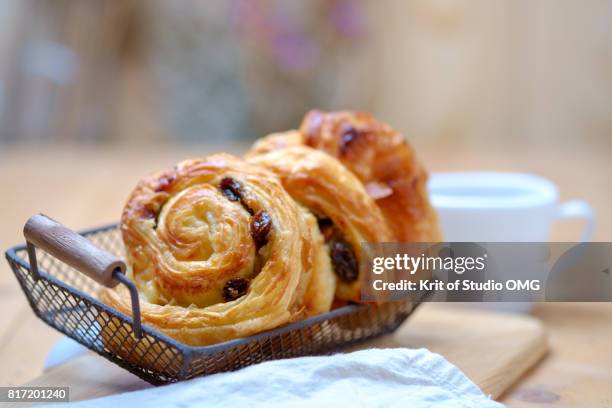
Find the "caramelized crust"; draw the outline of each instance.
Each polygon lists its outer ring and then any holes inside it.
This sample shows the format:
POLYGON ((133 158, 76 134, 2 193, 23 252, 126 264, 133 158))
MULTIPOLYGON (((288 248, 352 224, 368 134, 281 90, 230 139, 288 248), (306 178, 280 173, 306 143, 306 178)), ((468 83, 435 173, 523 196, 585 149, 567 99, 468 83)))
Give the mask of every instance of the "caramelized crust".
MULTIPOLYGON (((382 213, 357 177, 332 156, 305 146, 294 146, 262 154, 250 154, 248 160, 271 169, 280 176, 283 186, 294 199, 308 208, 321 219, 329 219, 335 228, 341 235, 341 239, 346 241, 359 259, 363 256, 361 242, 383 242, 392 240, 392 234, 382 213)), ((357 268, 348 272, 355 274, 356 279, 347 279, 347 274, 340 274, 338 269, 343 265, 335 265, 340 277, 336 291, 336 296, 341 299, 359 301, 363 275, 357 268)), ((330 236, 330 245, 342 245, 330 236)))
MULTIPOLYGON (((335 282, 328 255, 314 216, 295 202, 285 191, 276 175, 262 167, 228 155, 215 155, 202 160, 184 161, 171 169, 151 176, 139 183, 129 199, 123 213, 121 227, 130 267, 130 277, 136 284, 141 294, 141 310, 143 322, 187 344, 206 345, 258 333, 298 319, 325 312, 330 309, 335 289, 335 282)), ((100 296, 103 301, 128 315, 131 309, 129 295, 124 288, 103 291, 100 296)))
POLYGON ((269 135, 256 143, 249 155, 255 155, 291 146, 305 145, 324 152, 336 158, 354 174, 361 181, 388 221, 389 226, 393 229, 395 241, 404 242, 439 242, 441 237, 436 214, 429 201, 426 186, 427 174, 404 137, 387 125, 380 122, 368 113, 344 111, 327 113, 314 110, 306 115, 299 130, 269 135))
MULTIPOLYGON (((140 291, 142 322, 186 344, 201 346, 252 335, 293 321, 329 311, 333 304, 342 305, 349 301, 359 302, 364 275, 358 261, 365 256, 363 242, 438 242, 441 238, 436 215, 428 200, 426 187, 427 175, 403 136, 368 114, 347 111, 330 113, 312 111, 306 115, 299 130, 273 134, 259 140, 243 160, 226 154, 181 162, 171 169, 151 175, 140 182, 129 198, 122 215, 121 228, 130 268, 129 275, 140 291)), ((131 314, 130 297, 125 288, 120 287, 100 292, 101 300, 125 314, 131 314)), ((131 340, 102 331, 105 344, 120 354, 131 340)))

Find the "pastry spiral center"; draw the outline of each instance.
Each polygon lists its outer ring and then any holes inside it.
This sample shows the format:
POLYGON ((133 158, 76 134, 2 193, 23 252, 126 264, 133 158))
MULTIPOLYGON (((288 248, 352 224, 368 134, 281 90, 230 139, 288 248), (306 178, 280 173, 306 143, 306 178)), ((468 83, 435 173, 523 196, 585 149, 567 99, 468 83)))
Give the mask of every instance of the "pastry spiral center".
POLYGON ((179 261, 207 261, 212 254, 226 251, 231 243, 230 237, 249 233, 248 228, 250 216, 240 205, 227 205, 226 201, 213 186, 205 185, 196 185, 186 189, 170 199, 161 209, 157 230, 158 236, 166 242, 175 259, 179 261))
POLYGON ((250 226, 251 216, 239 202, 228 202, 227 198, 214 186, 207 184, 198 184, 186 188, 169 199, 162 207, 159 214, 157 227, 153 233, 159 248, 158 254, 162 256, 157 275, 159 287, 166 300, 174 300, 179 304, 204 306, 223 302, 223 286, 229 279, 250 278, 253 273, 256 247, 251 236, 250 226))

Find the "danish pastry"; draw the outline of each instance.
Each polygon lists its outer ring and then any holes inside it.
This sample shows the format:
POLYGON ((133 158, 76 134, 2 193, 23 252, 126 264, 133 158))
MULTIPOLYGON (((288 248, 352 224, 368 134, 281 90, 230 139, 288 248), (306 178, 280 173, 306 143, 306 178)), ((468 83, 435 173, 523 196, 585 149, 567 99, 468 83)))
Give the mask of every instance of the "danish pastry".
MULTIPOLYGON (((140 292, 142 322, 186 344, 202 346, 251 335, 300 319, 326 312, 334 305, 360 301, 364 275, 359 261, 368 249, 364 242, 414 241, 437 242, 440 236, 436 215, 429 202, 426 189, 427 175, 402 135, 365 113, 312 111, 306 115, 299 129, 270 135, 257 142, 243 159, 225 154, 181 162, 172 168, 145 178, 135 187, 122 213, 121 227, 129 268, 128 275, 140 292)), ((131 301, 126 288, 102 289, 100 299, 125 314, 131 314, 131 301)), ((101 334, 106 346, 120 350, 127 339, 101 334)))
MULTIPOLYGON (((223 153, 200 160, 184 161, 171 169, 146 178, 134 190, 123 211, 121 229, 131 270, 128 275, 135 283, 141 295, 141 313, 143 322, 186 344, 201 346, 254 334, 292 321, 328 311, 334 298, 335 282, 328 253, 314 216, 289 196, 274 173, 260 166, 223 153)), ((130 314, 130 299, 126 289, 103 290, 100 296, 103 301, 125 313, 130 314)))
POLYGON ((280 176, 283 186, 294 199, 314 213, 319 221, 319 226, 328 244, 333 268, 338 278, 336 295, 339 299, 356 301, 360 300, 361 285, 363 280, 363 271, 359 270, 358 260, 362 258, 363 242, 384 242, 392 240, 392 234, 381 211, 366 191, 360 180, 335 158, 329 155, 305 146, 294 146, 262 154, 249 155, 249 162, 260 164, 270 169, 280 176))
POLYGON ((324 152, 336 158, 354 174, 364 185, 366 190, 383 213, 393 231, 395 240, 399 242, 437 242, 441 240, 441 235, 436 214, 429 201, 426 186, 427 174, 404 137, 389 126, 380 122, 368 113, 344 111, 329 113, 313 110, 304 117, 300 129, 281 133, 272 134, 262 139, 255 144, 249 154, 251 156, 292 146, 305 145, 324 152))

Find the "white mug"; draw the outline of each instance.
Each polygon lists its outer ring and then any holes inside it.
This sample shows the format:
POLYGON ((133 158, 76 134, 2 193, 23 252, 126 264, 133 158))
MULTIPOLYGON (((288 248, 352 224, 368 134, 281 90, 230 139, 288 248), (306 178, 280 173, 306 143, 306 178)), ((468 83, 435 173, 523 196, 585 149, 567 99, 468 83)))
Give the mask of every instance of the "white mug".
MULTIPOLYGON (((583 201, 574 200, 559 204, 559 193, 557 187, 550 181, 538 176, 518 173, 483 172, 461 172, 459 173, 437 173, 432 175, 429 182, 429 193, 433 204, 439 215, 444 241, 449 242, 545 242, 549 240, 552 224, 557 220, 573 218, 582 218, 585 223, 580 241, 585 242, 592 239, 595 225, 595 213, 591 206, 583 201)), ((485 303, 476 304, 467 304, 463 306, 478 307, 509 312, 528 312, 533 304, 526 302, 485 303)), ((530 278, 544 278, 540 276, 530 278)))
POLYGON ((456 173, 435 173, 430 177, 429 191, 432 202, 438 213, 445 242, 545 242, 549 240, 552 225, 555 220, 574 218, 582 218, 585 224, 580 241, 584 242, 592 239, 595 225, 595 212, 587 202, 575 200, 559 204, 559 191, 552 182, 539 176, 517 173, 485 172, 460 172, 456 173))

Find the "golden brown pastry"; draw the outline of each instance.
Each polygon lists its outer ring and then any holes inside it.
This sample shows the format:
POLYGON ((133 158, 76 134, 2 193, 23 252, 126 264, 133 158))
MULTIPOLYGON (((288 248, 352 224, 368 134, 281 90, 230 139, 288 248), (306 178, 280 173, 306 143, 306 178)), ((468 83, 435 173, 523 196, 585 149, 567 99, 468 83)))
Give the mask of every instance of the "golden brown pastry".
MULTIPOLYGON (((299 319, 328 311, 333 300, 335 281, 327 251, 315 217, 287 194, 276 175, 263 167, 221 153, 202 160, 184 161, 171 169, 151 176, 140 182, 128 200, 122 216, 121 229, 131 270, 128 275, 135 283, 141 295, 141 312, 143 322, 184 343, 197 346, 211 344, 254 334, 299 319)), ((129 315, 131 304, 126 289, 103 290, 100 296, 103 301, 129 315)))
POLYGON ((283 186, 293 198, 313 212, 319 220, 319 226, 328 244, 333 268, 338 278, 336 295, 339 299, 359 301, 363 277, 363 273, 359 270, 358 261, 363 255, 361 242, 384 242, 392 240, 392 234, 383 215, 358 178, 336 159, 329 155, 305 146, 295 146, 277 150, 264 154, 254 154, 249 156, 249 161, 267 167, 280 176, 283 186))
MULTIPOLYGON (((201 346, 252 335, 300 319, 329 311, 332 306, 360 300, 363 275, 358 263, 365 254, 362 242, 415 241, 438 241, 440 237, 436 216, 427 198, 426 174, 402 135, 365 113, 344 112, 328 113, 314 111, 306 115, 300 129, 267 136, 255 144, 244 160, 223 154, 183 162, 166 171, 148 177, 139 183, 124 208, 121 225, 130 270, 128 275, 140 291, 142 319, 144 323, 186 344, 201 346)), ((125 314, 131 314, 130 298, 125 288, 120 287, 100 293, 101 300, 125 314)), ((104 344, 132 362, 133 356, 121 354, 133 340, 103 331, 104 344)), ((157 371, 167 369, 152 360, 137 362, 157 371)))
POLYGON ((387 125, 380 122, 367 113, 344 111, 327 113, 315 110, 306 115, 299 130, 269 135, 255 144, 248 156, 253 156, 291 146, 304 145, 320 150, 338 159, 364 184, 365 188, 381 210, 394 232, 395 241, 406 242, 439 242, 441 237, 436 214, 429 202, 426 186, 427 174, 403 136, 387 125))

